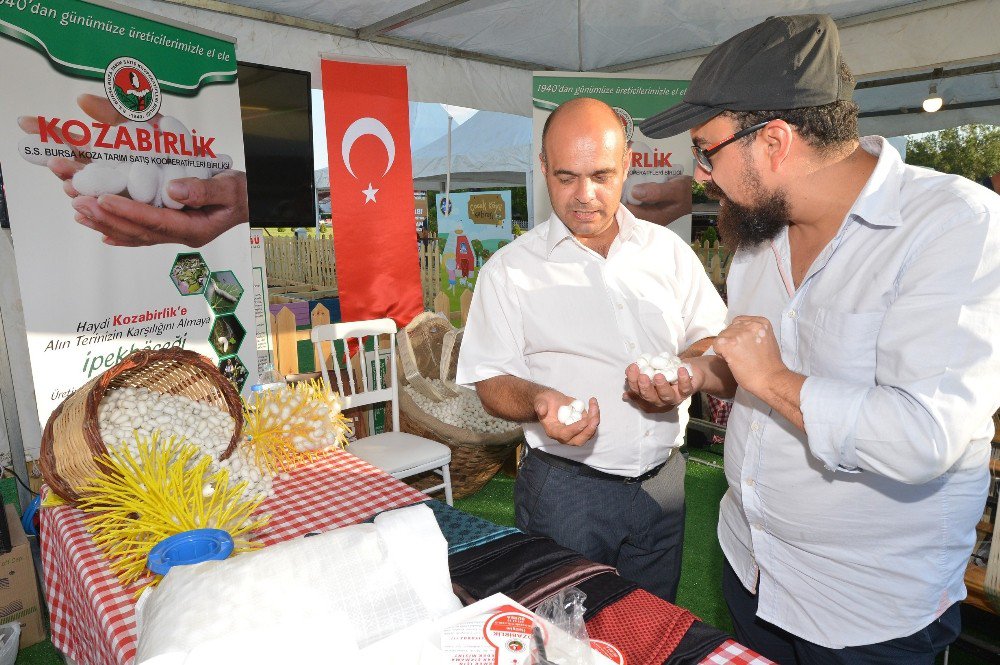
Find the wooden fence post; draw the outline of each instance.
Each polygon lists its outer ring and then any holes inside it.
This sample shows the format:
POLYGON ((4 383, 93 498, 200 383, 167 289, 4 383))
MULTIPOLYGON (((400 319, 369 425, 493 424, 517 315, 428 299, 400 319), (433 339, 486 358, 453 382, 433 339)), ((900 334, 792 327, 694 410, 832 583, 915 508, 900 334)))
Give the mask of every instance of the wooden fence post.
POLYGON ((469 289, 465 289, 460 297, 461 327, 465 326, 468 315, 470 309, 473 296, 473 292, 469 289))
MULTIPOLYGON (((310 316, 312 329, 322 325, 326 325, 330 323, 330 312, 322 303, 318 303, 313 309, 310 316)), ((314 349, 314 371, 319 371, 321 366, 320 362, 319 354, 322 350, 324 362, 328 360, 332 351, 332 347, 330 353, 325 352, 325 342, 318 345, 314 349)), ((325 362, 328 369, 335 366, 329 362, 325 362)))
POLYGON ((451 306, 449 297, 443 291, 437 294, 434 300, 434 311, 442 315, 450 321, 450 312, 451 306))
POLYGON ((275 318, 275 323, 273 328, 275 337, 274 342, 275 360, 278 371, 282 376, 299 373, 295 314, 288 308, 283 306, 275 318))

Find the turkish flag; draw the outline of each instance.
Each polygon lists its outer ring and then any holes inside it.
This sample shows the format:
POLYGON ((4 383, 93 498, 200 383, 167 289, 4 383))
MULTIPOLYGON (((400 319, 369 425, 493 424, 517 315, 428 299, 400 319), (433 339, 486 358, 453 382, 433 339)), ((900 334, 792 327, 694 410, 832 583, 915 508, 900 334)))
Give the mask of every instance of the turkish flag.
POLYGON ((343 321, 354 321, 389 317, 401 328, 423 310, 422 292, 416 234, 409 132, 407 72, 405 66, 345 62, 323 59, 322 73, 327 135, 333 237, 338 288, 343 321))

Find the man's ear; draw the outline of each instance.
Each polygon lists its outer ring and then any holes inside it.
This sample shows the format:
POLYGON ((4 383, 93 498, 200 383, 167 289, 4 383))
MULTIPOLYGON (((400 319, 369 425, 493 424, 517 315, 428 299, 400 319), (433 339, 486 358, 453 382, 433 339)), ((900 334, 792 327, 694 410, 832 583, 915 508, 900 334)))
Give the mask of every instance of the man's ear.
POLYGON ((797 138, 791 125, 780 119, 775 119, 762 129, 760 136, 766 142, 769 167, 774 172, 778 171, 791 152, 792 146, 797 138))
POLYGON ((547 164, 544 151, 540 152, 538 156, 542 173, 547 176, 547 164))

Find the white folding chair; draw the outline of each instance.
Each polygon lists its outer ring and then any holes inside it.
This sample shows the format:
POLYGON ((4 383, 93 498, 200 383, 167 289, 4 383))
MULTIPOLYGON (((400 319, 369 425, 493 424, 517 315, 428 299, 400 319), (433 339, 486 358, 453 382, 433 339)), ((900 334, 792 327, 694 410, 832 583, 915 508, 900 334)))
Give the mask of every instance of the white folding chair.
POLYGON ((332 357, 332 368, 344 409, 391 401, 392 431, 389 431, 388 417, 390 409, 386 409, 387 423, 385 432, 364 437, 350 444, 348 451, 398 479, 402 479, 428 471, 433 471, 442 477, 442 483, 422 491, 429 493, 444 489, 447 505, 453 504, 450 472, 451 450, 444 444, 411 434, 399 431, 398 384, 396 380, 396 324, 390 319, 372 320, 321 325, 313 328, 311 336, 323 380, 328 390, 332 390, 326 358, 332 357), (342 371, 341 360, 335 346, 336 341, 342 341, 347 356, 357 343, 356 353, 361 354, 358 381, 362 384, 357 386, 351 360, 345 357, 346 371, 342 371), (388 336, 389 360, 386 366, 385 388, 381 388, 383 378, 378 357, 379 336, 388 336), (365 338, 373 338, 375 351, 365 351, 365 338), (344 377, 350 390, 345 390, 344 377), (329 342, 329 351, 323 349, 329 342), (373 359, 374 373, 370 371, 373 359))

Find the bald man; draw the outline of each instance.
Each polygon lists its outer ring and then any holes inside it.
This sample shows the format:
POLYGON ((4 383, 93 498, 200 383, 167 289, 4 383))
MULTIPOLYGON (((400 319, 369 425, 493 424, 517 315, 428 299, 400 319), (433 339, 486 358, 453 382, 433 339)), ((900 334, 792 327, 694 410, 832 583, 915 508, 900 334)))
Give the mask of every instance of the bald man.
POLYGON ((679 579, 684 523, 684 458, 676 451, 683 441, 688 404, 660 408, 624 392, 626 367, 642 353, 693 353, 724 327, 725 307, 693 251, 671 231, 634 217, 620 202, 629 153, 621 123, 608 104, 581 97, 563 104, 550 115, 544 127, 540 160, 553 210, 551 217, 494 254, 480 271, 464 337, 458 368, 458 382, 475 387, 488 413, 523 423, 528 447, 515 484, 516 526, 527 532, 545 535, 595 561, 618 567, 620 574, 670 602, 675 599, 679 579), (559 421, 558 410, 578 399, 586 404, 581 420, 568 425, 559 421))

